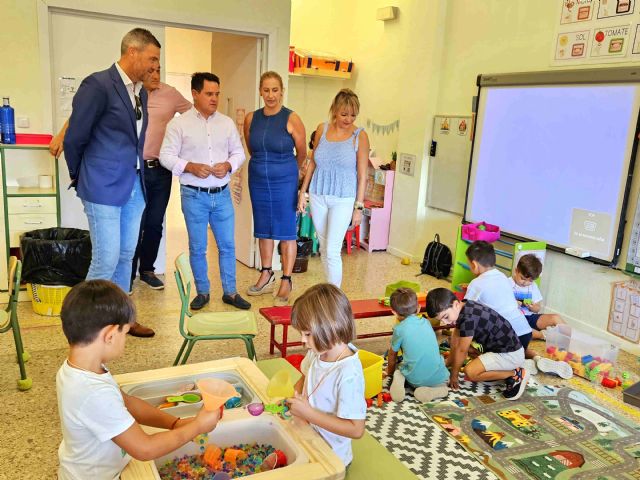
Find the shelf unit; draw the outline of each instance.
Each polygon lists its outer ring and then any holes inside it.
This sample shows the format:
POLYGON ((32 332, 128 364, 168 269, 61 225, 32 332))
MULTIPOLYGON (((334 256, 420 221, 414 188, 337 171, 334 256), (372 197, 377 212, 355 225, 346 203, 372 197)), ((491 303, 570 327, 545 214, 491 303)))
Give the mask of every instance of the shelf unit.
POLYGON ((12 248, 20 248, 19 238, 22 233, 32 230, 60 226, 61 216, 59 185, 59 168, 58 159, 50 156, 47 145, 5 144, 0 144, 0 160, 2 176, 2 188, 4 231, 4 250, 5 258, 0 259, 0 289, 6 289, 6 266, 12 248), (31 178, 36 184, 38 175, 51 175, 53 180, 53 187, 43 189, 36 186, 20 187, 13 184, 25 173, 33 174, 25 178, 31 178), (26 163, 19 167, 14 166, 16 161, 22 161, 26 163), (35 155, 29 154, 35 151, 35 155), (47 163, 43 166, 45 159, 47 163))
POLYGON ((325 70, 313 68, 305 68, 299 67, 294 69, 293 73, 289 73, 289 76, 310 77, 321 78, 346 80, 351 79, 352 72, 345 72, 339 71, 325 70))
POLYGON ((369 252, 386 250, 388 246, 394 183, 395 171, 391 170, 382 170, 369 168, 368 173, 364 201, 365 207, 363 211, 363 217, 360 229, 360 246, 369 252))

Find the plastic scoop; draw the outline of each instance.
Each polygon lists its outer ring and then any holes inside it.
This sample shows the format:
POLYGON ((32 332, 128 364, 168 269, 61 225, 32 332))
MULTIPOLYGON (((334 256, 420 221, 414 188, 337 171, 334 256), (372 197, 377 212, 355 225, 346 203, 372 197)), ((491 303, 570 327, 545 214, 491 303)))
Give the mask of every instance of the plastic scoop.
POLYGON ((223 380, 212 378, 207 378, 197 381, 197 386, 202 396, 204 403, 204 408, 208 411, 213 411, 223 406, 227 400, 233 397, 239 397, 240 395, 231 384, 223 380))
POLYGON ((286 398, 293 397, 294 393, 294 387, 292 383, 290 374, 288 370, 282 369, 275 373, 269 382, 267 389, 267 394, 272 398, 286 398))
POLYGON ((176 402, 195 403, 200 402, 202 398, 198 395, 193 393, 186 393, 182 395, 170 396, 166 398, 167 402, 176 402))

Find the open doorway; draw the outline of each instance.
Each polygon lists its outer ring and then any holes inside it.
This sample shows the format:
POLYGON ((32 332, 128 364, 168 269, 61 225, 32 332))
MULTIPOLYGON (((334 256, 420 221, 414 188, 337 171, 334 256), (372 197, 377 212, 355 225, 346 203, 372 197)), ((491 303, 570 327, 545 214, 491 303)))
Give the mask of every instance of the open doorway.
MULTIPOLYGON (((176 87, 191 102, 190 75, 195 71, 214 71, 221 79, 222 97, 219 110, 241 125, 246 112, 254 110, 258 107, 258 80, 263 67, 267 40, 267 36, 242 33, 216 32, 209 30, 171 27, 155 22, 98 15, 86 15, 68 11, 50 11, 50 33, 54 128, 57 132, 71 113, 72 94, 88 74, 108 68, 119 56, 120 41, 125 33, 135 27, 148 28, 163 45, 161 61, 164 82, 176 87)), ((236 210, 236 248, 238 260, 249 266, 254 266, 254 251, 253 228, 245 165, 233 178, 232 185, 236 210)), ((188 251, 188 241, 180 204, 179 192, 174 188, 167 214, 163 238, 155 265, 156 273, 166 273, 168 253, 171 264, 175 252, 188 251)), ((87 222, 82 205, 74 190, 65 190, 70 182, 66 168, 60 168, 62 226, 87 229, 87 222)), ((210 247, 215 248, 215 242, 209 242, 210 247)))
MULTIPOLYGON (((218 111, 234 119, 242 138, 244 116, 258 107, 258 84, 263 62, 263 38, 254 36, 219 32, 210 32, 166 27, 165 32, 166 51, 165 56, 166 82, 180 91, 185 98, 191 100, 191 73, 205 69, 214 73, 221 79, 221 92, 218 111)), ((233 202, 236 211, 235 234, 236 259, 250 267, 254 267, 255 246, 251 205, 248 190, 247 162, 233 175, 230 184, 233 202)), ((184 222, 181 210, 178 180, 174 179, 171 199, 167 212, 166 222, 168 235, 171 244, 167 250, 169 258, 180 251, 174 251, 172 241, 185 236, 184 222)), ((209 245, 216 245, 210 238, 209 245)))

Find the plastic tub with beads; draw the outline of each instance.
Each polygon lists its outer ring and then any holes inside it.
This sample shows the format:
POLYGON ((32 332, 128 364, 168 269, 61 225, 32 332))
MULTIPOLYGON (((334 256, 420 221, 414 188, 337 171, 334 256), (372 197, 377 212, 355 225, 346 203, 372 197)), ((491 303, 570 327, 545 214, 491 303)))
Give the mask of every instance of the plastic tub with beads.
MULTIPOLYGON (((152 403, 159 403, 165 396, 179 393, 180 387, 191 383, 200 378, 212 377, 225 379, 236 386, 242 388, 241 407, 226 410, 216 429, 208 435, 206 442, 224 448, 240 444, 267 444, 285 453, 288 466, 255 474, 261 480, 288 480, 300 478, 312 480, 343 480, 345 473, 344 464, 312 427, 290 419, 286 420, 268 413, 255 417, 251 416, 245 407, 248 402, 261 402, 265 404, 272 402, 267 393, 268 379, 253 362, 245 358, 232 358, 221 360, 120 375, 114 377, 124 392, 143 398, 152 403)), ((204 446, 192 441, 179 449, 154 461, 143 462, 133 459, 121 474, 121 480, 160 480, 158 471, 163 465, 177 457, 198 454, 204 446)), ((181 405, 165 410, 180 417, 191 417, 201 408, 199 404, 181 405)), ((161 430, 143 426, 145 431, 152 433, 161 430)))

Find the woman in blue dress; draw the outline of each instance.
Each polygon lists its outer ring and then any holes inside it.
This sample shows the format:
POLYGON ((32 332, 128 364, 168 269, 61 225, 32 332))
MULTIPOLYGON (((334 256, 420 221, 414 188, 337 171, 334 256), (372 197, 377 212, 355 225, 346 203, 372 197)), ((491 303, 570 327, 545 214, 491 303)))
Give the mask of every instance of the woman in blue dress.
POLYGON ((299 167, 306 160, 306 135, 303 123, 298 115, 282 105, 283 91, 283 80, 277 72, 268 71, 261 75, 259 91, 264 103, 264 107, 247 115, 244 124, 244 134, 251 157, 249 164, 249 188, 252 204, 254 224, 254 236, 259 239, 259 246, 262 269, 258 281, 248 289, 248 295, 255 296, 271 292, 275 289, 275 278, 272 267, 274 240, 280 240, 283 272, 275 304, 287 304, 292 287, 291 276, 296 256, 296 214, 298 195, 298 175, 299 167))

